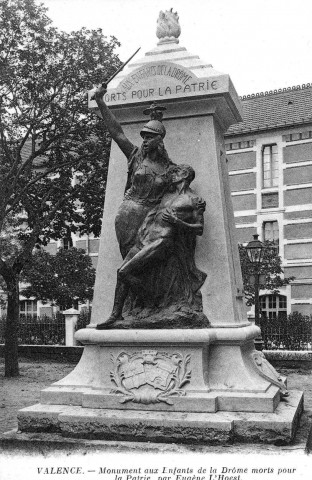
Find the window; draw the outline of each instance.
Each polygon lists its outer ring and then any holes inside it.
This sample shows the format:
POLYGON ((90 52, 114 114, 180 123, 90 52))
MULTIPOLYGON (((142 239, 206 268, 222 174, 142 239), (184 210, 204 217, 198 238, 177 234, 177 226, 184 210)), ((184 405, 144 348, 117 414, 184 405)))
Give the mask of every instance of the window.
POLYGON ((277 252, 278 254, 279 244, 279 229, 278 222, 276 221, 269 221, 263 223, 263 240, 265 241, 269 241, 274 242, 276 246, 277 252))
POLYGON ((62 248, 65 250, 67 250, 73 247, 73 242, 71 237, 70 236, 68 237, 64 237, 62 240, 62 244, 63 242, 62 248))
POLYGON ((24 300, 20 301, 20 316, 28 316, 33 317, 33 318, 37 316, 37 300, 24 300))
POLYGON ((260 298, 260 305, 262 313, 265 314, 268 319, 273 319, 277 318, 280 313, 287 313, 287 300, 286 296, 280 295, 261 295, 260 298))
POLYGON ((263 147, 262 154, 262 174, 263 188, 267 188, 274 187, 278 186, 278 181, 279 171, 277 153, 277 144, 269 145, 263 147))

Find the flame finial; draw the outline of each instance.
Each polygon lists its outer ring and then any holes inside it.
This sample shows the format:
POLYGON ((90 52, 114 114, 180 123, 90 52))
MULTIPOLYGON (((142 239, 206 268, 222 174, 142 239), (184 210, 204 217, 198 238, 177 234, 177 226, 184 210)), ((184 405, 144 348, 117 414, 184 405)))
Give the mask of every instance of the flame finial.
POLYGON ((179 18, 177 12, 173 12, 172 8, 168 11, 160 11, 158 20, 157 21, 157 29, 156 34, 160 41, 159 41, 158 45, 165 43, 179 43, 178 37, 180 36, 181 32, 181 28, 179 22, 179 18))

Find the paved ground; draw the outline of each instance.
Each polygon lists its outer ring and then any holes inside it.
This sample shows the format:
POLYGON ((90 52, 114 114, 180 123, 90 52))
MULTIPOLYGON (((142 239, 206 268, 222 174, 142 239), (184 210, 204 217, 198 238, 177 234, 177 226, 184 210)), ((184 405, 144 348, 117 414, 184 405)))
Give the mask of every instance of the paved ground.
MULTIPOLYGON (((146 444, 140 444, 128 442, 88 442, 78 448, 88 451, 91 445, 93 451, 97 448, 115 452, 133 451, 170 452, 178 453, 193 452, 203 453, 207 451, 214 453, 234 453, 266 453, 271 454, 295 451, 304 451, 312 421, 312 380, 311 370, 301 369, 280 369, 279 372, 288 377, 288 389, 304 390, 305 396, 305 411, 294 444, 290 446, 269 446, 257 445, 251 446, 241 445, 216 447, 200 446, 189 446, 146 444)), ((4 378, 4 369, 3 360, 0 360, 0 434, 16 428, 17 424, 16 416, 18 409, 38 403, 41 389, 62 378, 74 368, 74 364, 62 363, 52 363, 48 361, 20 361, 20 377, 9 379, 4 378)), ((54 450, 61 450, 66 447, 51 435, 50 440, 54 450)), ((36 434, 32 436, 34 452, 42 440, 41 435, 36 434)), ((72 445, 66 445, 67 451, 77 447, 77 441, 71 441, 72 445)), ((25 436, 25 443, 21 442, 19 448, 24 452, 28 448, 25 436)), ((13 448, 2 441, 0 447, 8 451, 13 448)), ((19 439, 24 440, 22 434, 19 439)), ((312 437, 311 439, 311 450, 312 448, 312 437)))
POLYGON ((20 376, 8 379, 4 377, 4 364, 3 359, 0 359, 0 434, 17 427, 17 423, 16 414, 19 409, 32 405, 39 402, 40 394, 41 390, 52 383, 57 381, 62 378, 74 368, 75 364, 55 363, 48 361, 20 361, 20 376))

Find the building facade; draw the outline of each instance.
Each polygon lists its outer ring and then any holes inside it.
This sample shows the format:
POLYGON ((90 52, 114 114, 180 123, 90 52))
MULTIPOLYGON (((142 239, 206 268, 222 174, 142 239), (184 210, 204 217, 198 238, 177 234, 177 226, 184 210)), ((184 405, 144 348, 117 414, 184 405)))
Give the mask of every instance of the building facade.
POLYGON ((253 234, 258 234, 261 240, 274 240, 278 245, 284 271, 286 276, 294 276, 295 280, 288 286, 281 288, 280 295, 274 296, 264 291, 260 292, 261 308, 270 316, 275 316, 280 311, 298 311, 303 314, 312 315, 312 85, 309 84, 285 89, 242 97, 243 115, 244 122, 230 127, 225 139, 231 188, 238 242, 245 244, 252 239, 253 234))

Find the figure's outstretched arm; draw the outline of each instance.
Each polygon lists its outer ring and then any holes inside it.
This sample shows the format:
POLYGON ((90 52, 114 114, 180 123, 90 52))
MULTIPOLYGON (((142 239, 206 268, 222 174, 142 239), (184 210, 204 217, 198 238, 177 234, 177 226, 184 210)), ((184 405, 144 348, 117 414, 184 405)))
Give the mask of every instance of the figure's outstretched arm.
POLYGON ((105 103, 103 97, 107 90, 107 88, 104 84, 97 89, 94 94, 94 98, 96 101, 104 122, 111 136, 115 141, 119 147, 128 159, 134 148, 134 146, 130 140, 126 136, 121 126, 113 114, 109 109, 105 103))

